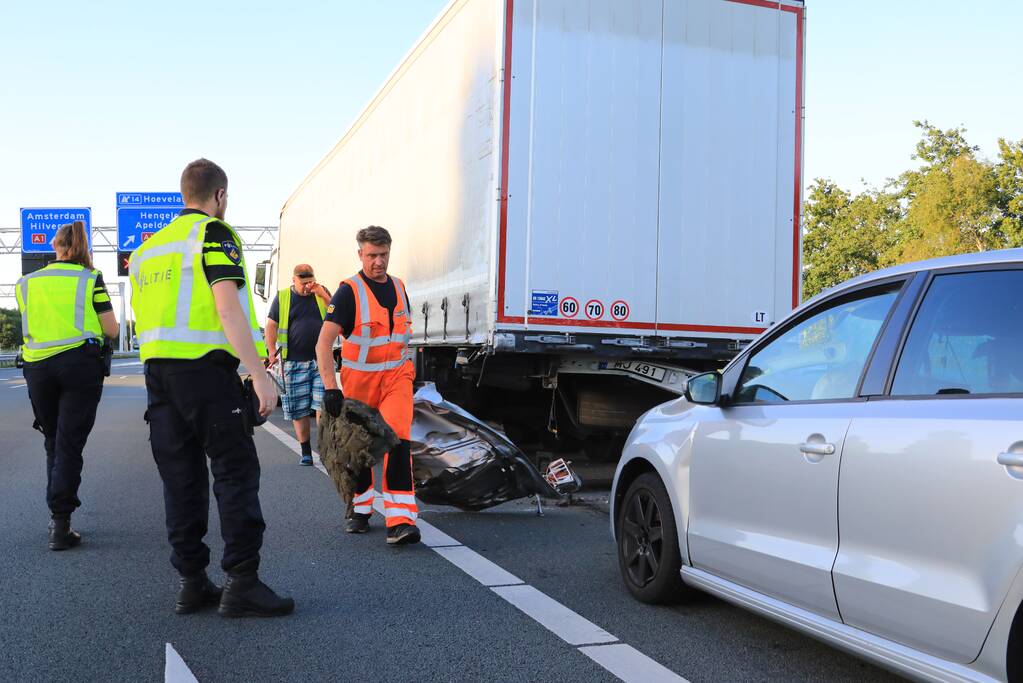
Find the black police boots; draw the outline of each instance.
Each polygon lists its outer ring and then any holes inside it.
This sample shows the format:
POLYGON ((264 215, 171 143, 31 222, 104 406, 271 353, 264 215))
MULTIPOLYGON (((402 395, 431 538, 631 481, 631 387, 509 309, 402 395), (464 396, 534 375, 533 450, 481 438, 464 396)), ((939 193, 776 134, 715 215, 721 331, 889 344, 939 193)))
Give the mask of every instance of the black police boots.
POLYGON ((294 601, 290 598, 281 598, 271 589, 259 580, 257 571, 258 567, 258 559, 246 561, 229 571, 220 600, 219 614, 224 617, 275 617, 290 614, 294 609, 294 601))
POLYGON ((179 589, 176 600, 175 609, 176 614, 190 614, 207 607, 215 606, 220 602, 222 589, 210 581, 205 572, 192 576, 181 576, 179 589))
POLYGON ((70 529, 70 515, 53 515, 49 524, 49 549, 55 551, 65 550, 81 544, 81 536, 70 529))

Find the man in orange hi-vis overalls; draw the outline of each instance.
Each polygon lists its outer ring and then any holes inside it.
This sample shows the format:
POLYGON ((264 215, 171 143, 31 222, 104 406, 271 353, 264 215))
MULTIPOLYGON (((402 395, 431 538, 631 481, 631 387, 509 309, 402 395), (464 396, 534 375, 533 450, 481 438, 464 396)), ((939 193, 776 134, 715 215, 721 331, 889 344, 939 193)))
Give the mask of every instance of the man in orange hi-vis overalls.
MULTIPOLYGON (((411 335, 411 308, 403 283, 387 274, 391 243, 391 236, 383 227, 371 226, 357 232, 362 271, 339 285, 328 307, 316 348, 318 367, 325 387, 323 409, 335 417, 339 416, 346 396, 376 408, 401 441, 398 447, 384 456, 382 494, 388 545, 402 545, 420 542, 420 533, 416 525, 418 511, 415 499, 411 464, 410 433, 413 414, 413 384, 415 372, 408 346, 411 335), (339 334, 344 337, 342 348, 341 390, 338 386, 334 371, 333 344, 339 334)), ((375 495, 373 472, 369 467, 359 474, 353 516, 347 523, 346 532, 367 533, 375 495)))

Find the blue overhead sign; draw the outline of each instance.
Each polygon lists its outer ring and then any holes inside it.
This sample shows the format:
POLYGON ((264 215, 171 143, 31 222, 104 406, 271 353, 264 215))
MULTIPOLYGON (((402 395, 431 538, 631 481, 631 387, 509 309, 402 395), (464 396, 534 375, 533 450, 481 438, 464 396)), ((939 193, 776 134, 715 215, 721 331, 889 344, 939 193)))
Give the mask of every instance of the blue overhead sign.
POLYGON ((117 227, 119 251, 134 251, 146 240, 177 217, 184 204, 181 194, 177 192, 117 192, 117 227))
POLYGON ((76 221, 83 221, 91 244, 91 208, 79 207, 81 208, 21 208, 22 253, 53 253, 51 242, 57 231, 61 226, 76 221))

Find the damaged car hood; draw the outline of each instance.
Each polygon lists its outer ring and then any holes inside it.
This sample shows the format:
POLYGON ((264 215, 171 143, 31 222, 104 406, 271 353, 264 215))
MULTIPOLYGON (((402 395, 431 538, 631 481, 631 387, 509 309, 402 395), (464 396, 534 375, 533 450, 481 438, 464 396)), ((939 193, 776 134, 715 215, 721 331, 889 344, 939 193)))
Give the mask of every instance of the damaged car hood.
MULTIPOLYGON (((465 510, 480 510, 512 500, 534 495, 556 498, 567 492, 563 486, 560 491, 550 484, 520 449, 502 433, 454 404, 444 400, 432 383, 427 383, 415 393, 411 438, 413 473, 416 496, 426 503, 448 505, 465 510)), ((578 488, 577 477, 574 488, 578 488)))

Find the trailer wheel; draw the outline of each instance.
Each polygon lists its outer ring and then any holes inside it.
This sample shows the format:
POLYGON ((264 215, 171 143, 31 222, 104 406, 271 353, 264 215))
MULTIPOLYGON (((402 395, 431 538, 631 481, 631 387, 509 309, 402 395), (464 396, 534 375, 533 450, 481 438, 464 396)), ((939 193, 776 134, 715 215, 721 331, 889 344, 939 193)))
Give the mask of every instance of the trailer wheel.
POLYGON ((620 573, 630 593, 641 602, 652 604, 671 604, 684 599, 689 591, 680 578, 681 558, 674 515, 667 492, 659 476, 652 471, 640 475, 629 487, 617 514, 616 533, 620 573))

